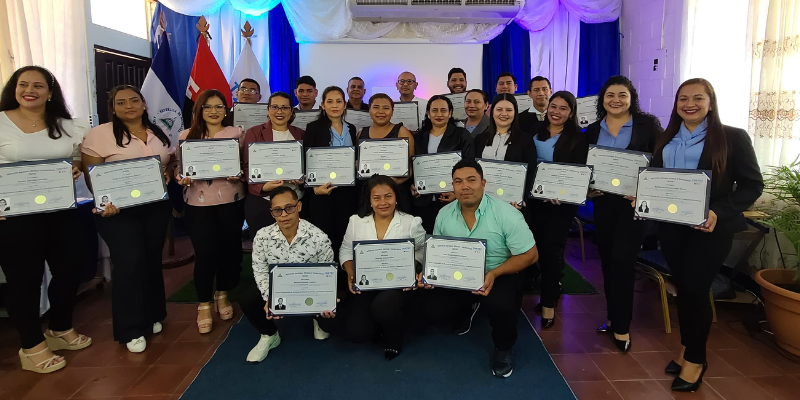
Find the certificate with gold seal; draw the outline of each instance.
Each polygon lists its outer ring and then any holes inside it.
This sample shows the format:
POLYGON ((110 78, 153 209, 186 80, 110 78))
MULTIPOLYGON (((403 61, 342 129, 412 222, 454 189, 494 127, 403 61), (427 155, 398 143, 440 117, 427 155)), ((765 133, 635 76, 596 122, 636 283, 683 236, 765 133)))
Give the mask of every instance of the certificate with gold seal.
POLYGON ((696 226, 705 222, 708 217, 712 172, 707 170, 652 168, 640 168, 636 195, 635 216, 646 219, 686 225, 696 226))
POLYGON ((537 167, 537 173, 529 196, 535 199, 550 200, 557 200, 564 203, 580 205, 585 205, 590 180, 592 173, 592 165, 546 162, 540 162, 537 167))
POLYGON ((281 180, 298 180, 303 178, 304 172, 304 166, 303 147, 302 142, 294 140, 288 141, 256 142, 248 144, 248 183, 262 183, 281 180))
POLYGON ((364 140, 359 143, 359 160, 357 166, 357 171, 359 179, 367 179, 373 175, 378 174, 394 177, 407 177, 409 174, 409 143, 407 139, 403 138, 396 139, 370 139, 364 140))
POLYGON ((240 146, 237 139, 227 138, 225 139, 215 139, 187 140, 181 141, 179 145, 181 168, 182 175, 195 180, 206 180, 241 176, 240 146))
POLYGON ((418 193, 423 194, 433 194, 451 192, 453 191, 452 182, 452 167, 462 159, 460 152, 443 152, 441 153, 427 154, 414 156, 412 162, 414 174, 414 184, 418 193))
POLYGON ((167 189, 161 161, 159 155, 92 165, 88 167, 88 176, 92 187, 95 206, 98 211, 103 211, 110 202, 117 208, 122 209, 168 199, 167 189))
POLYGON ((483 170, 483 176, 486 181, 485 193, 496 198, 508 203, 512 202, 522 206, 523 199, 525 192, 525 186, 528 169, 527 163, 521 163, 483 159, 477 159, 483 170))
POLYGON ((416 283, 415 257, 415 243, 413 238, 403 239, 377 240, 371 241, 353 241, 353 253, 354 285, 356 290, 364 291, 373 290, 380 290, 415 287, 416 283))
POLYGON ((306 150, 305 163, 306 172, 305 177, 305 182, 307 186, 322 186, 329 182, 334 186, 355 186, 356 178, 355 171, 356 155, 355 148, 351 146, 345 147, 319 147, 309 148, 306 150))
POLYGON ((337 277, 338 269, 336 264, 330 263, 316 263, 312 264, 269 264, 269 315, 285 316, 302 315, 316 315, 326 311, 336 312, 337 306, 337 277))
POLYGON ((593 165, 593 173, 589 188, 624 196, 635 196, 638 182, 639 168, 649 166, 651 158, 650 153, 627 150, 603 146, 589 145, 587 164, 593 165))
POLYGON ((422 277, 424 282, 435 287, 440 287, 472 291, 478 290, 484 285, 486 246, 486 241, 482 239, 462 238, 439 236, 427 236, 425 246, 423 273, 422 277))
POLYGON ((4 164, 0 164, 0 216, 7 217, 64 210, 77 207, 72 170, 72 162, 66 158, 40 161, 30 161, 4 164))

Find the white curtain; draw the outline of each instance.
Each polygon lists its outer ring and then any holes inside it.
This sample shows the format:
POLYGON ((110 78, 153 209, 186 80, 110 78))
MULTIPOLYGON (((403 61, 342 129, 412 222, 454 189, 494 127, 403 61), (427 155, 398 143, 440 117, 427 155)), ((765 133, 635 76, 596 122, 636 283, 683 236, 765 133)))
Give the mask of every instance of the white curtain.
POLYGON ((798 54, 800 45, 800 0, 750 0, 750 16, 748 38, 748 47, 751 51, 750 99, 748 132, 751 136, 760 166, 780 166, 792 163, 800 154, 800 105, 797 100, 800 95, 800 55, 798 54))
POLYGON ((622 0, 527 0, 523 9, 515 19, 518 24, 529 31, 539 31, 546 28, 561 10, 566 9, 573 16, 584 22, 593 23, 611 22, 619 18, 622 6, 622 0))
POLYGON ((531 60, 531 77, 539 75, 549 78, 554 91, 566 90, 576 94, 578 89, 578 82, 580 38, 580 19, 578 15, 569 11, 565 4, 560 4, 549 22, 544 29, 530 32, 531 60))
POLYGON ((268 76, 269 56, 268 19, 266 13, 258 17, 246 14, 234 8, 233 4, 225 1, 216 12, 209 14, 204 14, 209 26, 209 33, 212 37, 209 46, 225 76, 229 80, 246 40, 242 36, 241 31, 246 22, 249 22, 255 33, 251 38, 251 47, 265 75, 268 76))

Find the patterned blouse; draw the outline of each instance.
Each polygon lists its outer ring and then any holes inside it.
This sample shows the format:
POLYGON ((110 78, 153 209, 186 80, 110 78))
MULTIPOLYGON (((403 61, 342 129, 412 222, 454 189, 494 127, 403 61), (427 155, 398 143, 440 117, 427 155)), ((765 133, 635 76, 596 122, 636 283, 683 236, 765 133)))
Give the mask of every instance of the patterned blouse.
POLYGON ((333 263, 334 255, 331 243, 327 235, 311 223, 300 219, 297 234, 290 245, 276 223, 261 229, 257 233, 253 241, 252 264, 255 280, 264 300, 268 302, 269 288, 269 264, 292 263, 333 263))

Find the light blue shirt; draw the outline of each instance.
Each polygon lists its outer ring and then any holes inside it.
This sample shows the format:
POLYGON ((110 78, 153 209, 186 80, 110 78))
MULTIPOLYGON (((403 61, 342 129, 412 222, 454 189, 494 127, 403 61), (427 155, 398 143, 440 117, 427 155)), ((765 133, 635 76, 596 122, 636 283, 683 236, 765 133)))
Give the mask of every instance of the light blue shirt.
POLYGON ((705 119, 701 124, 697 126, 693 132, 689 132, 685 125, 681 124, 679 131, 663 149, 662 153, 663 161, 664 168, 688 169, 697 169, 704 147, 707 130, 707 122, 705 119))
POLYGON ((477 126, 478 125, 475 125, 471 126, 464 128, 467 129, 471 134, 474 131, 477 126))
POLYGON ((611 134, 606 123, 606 117, 600 123, 600 132, 598 138, 597 145, 625 149, 629 146, 632 135, 632 131, 633 117, 621 127, 616 137, 611 134))
POLYGON ((342 133, 341 135, 331 126, 330 130, 331 134, 331 146, 334 147, 353 146, 353 144, 349 132, 347 123, 342 119, 342 133))
POLYGON ((520 212, 508 203, 485 194, 475 212, 476 222, 470 231, 461 212, 461 207, 459 201, 453 201, 439 211, 435 223, 433 234, 452 237, 482 239, 487 241, 485 271, 490 271, 498 267, 512 256, 523 254, 535 246, 535 241, 532 234, 520 212))
POLYGON ((554 156, 554 147, 560 136, 560 133, 551 137, 544 141, 541 141, 538 139, 538 135, 534 137, 534 142, 536 147, 537 153, 537 164, 544 161, 549 162, 553 162, 554 156))

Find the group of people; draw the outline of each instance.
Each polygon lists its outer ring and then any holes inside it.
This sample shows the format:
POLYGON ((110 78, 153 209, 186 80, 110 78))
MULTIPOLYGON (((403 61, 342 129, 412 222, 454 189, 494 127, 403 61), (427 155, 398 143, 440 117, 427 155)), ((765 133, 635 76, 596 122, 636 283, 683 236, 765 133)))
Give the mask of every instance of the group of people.
MULTIPOLYGON (((391 122, 395 100, 381 92, 364 101, 364 81, 354 76, 345 89, 331 85, 322 92, 319 117, 304 130, 291 126, 295 110, 314 109, 318 91, 312 77, 300 77, 295 93, 300 103, 293 107, 290 95, 277 91, 268 97, 269 120, 244 132, 230 125, 225 95, 216 90, 204 90, 195 103, 191 127, 180 134, 180 139, 240 138, 243 171, 248 171, 247 144, 256 142, 302 140, 304 147, 353 146, 363 139, 404 138, 409 141, 409 156, 460 150, 463 159, 452 168, 453 192, 421 196, 412 177, 375 175, 351 188, 328 183, 310 188, 301 180, 245 184, 240 177, 195 181, 178 167, 175 145, 148 117, 145 100, 136 87, 119 86, 110 93, 109 112, 112 121, 89 130, 68 114, 58 82, 47 69, 26 66, 15 73, 3 89, 0 106, 0 163, 72 157, 76 181, 89 165, 153 155, 160 155, 166 178, 180 183, 187 206, 184 218, 196 253, 194 278, 199 300, 197 323, 200 334, 213 330, 212 307, 223 320, 235 317, 226 293, 238 285, 241 271, 241 227, 246 219, 253 241, 253 269, 256 283, 240 301, 243 313, 262 337, 245 359, 260 363, 281 341, 275 316, 269 314, 269 264, 337 262, 341 267, 340 304, 313 318, 313 336, 321 341, 333 333, 357 342, 380 341, 388 361, 402 352, 405 330, 411 320, 449 324, 458 335, 468 333, 477 310, 483 308, 490 322, 495 353, 490 370, 498 377, 512 374, 517 315, 526 282, 540 274, 542 329, 553 327, 561 289, 566 241, 578 205, 527 199, 520 204, 503 202, 484 192, 486 181, 477 158, 528 163, 525 192, 531 192, 539 162, 585 164, 590 144, 654 153, 652 167, 713 170, 709 220, 696 227, 659 223, 659 240, 679 294, 678 309, 683 350, 665 369, 676 376, 672 388, 679 391, 696 390, 706 369, 706 344, 712 319, 708 290, 744 221, 742 214, 760 195, 764 184, 746 131, 721 125, 714 88, 704 79, 687 80, 677 90, 669 124, 664 131, 655 117, 641 111, 635 86, 623 76, 611 77, 600 90, 596 121, 582 132, 577 121, 575 96, 567 91, 553 91, 548 79, 537 75, 527 85, 533 107, 518 110, 516 77, 506 73, 499 76, 494 99, 481 89, 467 90, 466 72, 455 67, 447 76, 451 93, 466 92, 464 121, 455 121, 452 101, 442 94, 424 100, 413 95, 418 84, 413 73, 403 72, 396 81, 401 101, 418 101, 423 122, 416 133, 391 122), (485 279, 480 290, 472 292, 435 288, 423 277, 422 253, 425 234, 487 240, 485 279), (359 292, 354 285, 368 278, 353 276, 353 241, 415 238, 418 281, 414 289, 359 292), (374 124, 360 130, 345 121, 346 109, 368 110, 374 124)), ((80 226, 75 209, 3 219, 0 211, 0 264, 8 279, 8 310, 21 338, 20 360, 24 369, 48 373, 66 365, 53 350, 78 350, 91 345, 91 339, 74 331, 71 318, 77 283, 74 272, 81 263, 76 230, 80 226), (38 321, 38 296, 45 260, 54 275, 49 290, 52 307, 48 330, 42 334, 38 321)), ((95 218, 98 232, 109 246, 113 267, 113 326, 115 339, 133 352, 145 351, 147 338, 161 331, 166 312, 160 255, 172 207, 165 201, 118 210, 111 201, 95 218)), ((635 261, 642 242, 643 221, 634 219, 635 199, 591 190, 587 195, 593 201, 608 313, 598 331, 607 335, 623 353, 630 349, 635 261)), ((245 80, 239 87, 238 101, 260 102, 260 89, 254 80, 245 80)))

